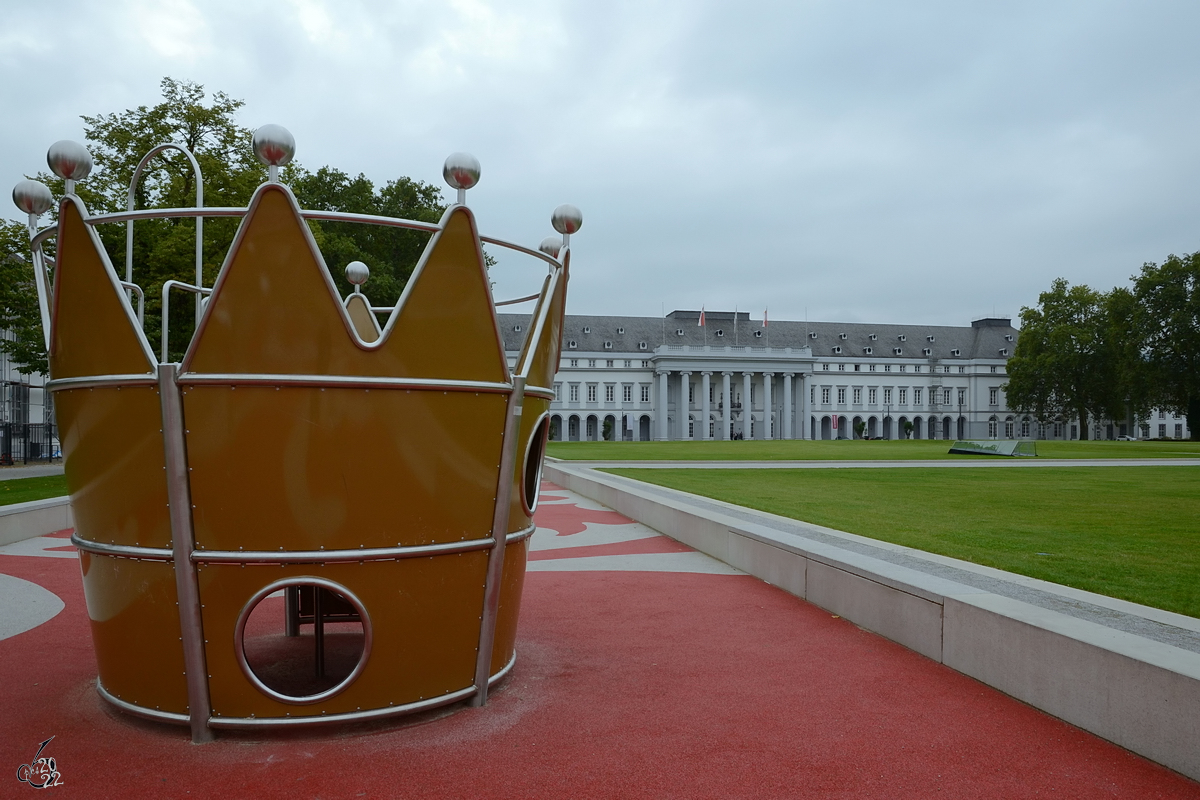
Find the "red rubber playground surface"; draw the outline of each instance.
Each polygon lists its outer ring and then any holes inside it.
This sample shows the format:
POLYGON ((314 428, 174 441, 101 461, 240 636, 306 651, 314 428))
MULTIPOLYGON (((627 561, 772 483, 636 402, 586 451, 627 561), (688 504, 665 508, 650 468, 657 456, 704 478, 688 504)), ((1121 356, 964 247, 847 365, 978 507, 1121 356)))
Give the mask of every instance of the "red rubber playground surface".
POLYGON ((43 796, 17 778, 18 768, 31 762, 40 743, 54 736, 41 755, 54 758, 62 781, 44 794, 81 797, 729 798, 850 797, 889 798, 1200 798, 1200 785, 1023 704, 552 485, 545 483, 526 587, 515 671, 484 708, 455 707, 409 720, 343 729, 264 735, 221 734, 214 744, 192 745, 185 729, 140 722, 111 710, 95 693, 93 656, 76 560, 61 534, 0 548, 0 574, 7 604, 45 602, 33 583, 61 598, 66 607, 47 621, 0 641, 0 797, 43 796))

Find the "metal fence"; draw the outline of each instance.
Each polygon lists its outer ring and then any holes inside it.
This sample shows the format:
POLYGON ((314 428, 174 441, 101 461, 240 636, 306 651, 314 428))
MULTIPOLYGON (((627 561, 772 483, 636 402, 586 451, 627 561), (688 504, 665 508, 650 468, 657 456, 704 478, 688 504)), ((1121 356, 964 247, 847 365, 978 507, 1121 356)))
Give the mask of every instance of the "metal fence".
POLYGON ((11 465, 19 463, 48 462, 62 457, 52 424, 32 424, 0 423, 0 465, 11 465))

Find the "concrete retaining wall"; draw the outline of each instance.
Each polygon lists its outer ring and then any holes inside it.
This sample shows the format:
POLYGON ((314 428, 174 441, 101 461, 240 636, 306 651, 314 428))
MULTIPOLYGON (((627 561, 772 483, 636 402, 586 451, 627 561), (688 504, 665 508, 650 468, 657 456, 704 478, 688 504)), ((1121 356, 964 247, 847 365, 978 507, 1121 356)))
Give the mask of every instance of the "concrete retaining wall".
POLYGON ((74 526, 72 511, 68 497, 59 497, 4 506, 0 506, 0 545, 8 544, 53 532, 70 528, 74 526))
MULTIPOLYGON (((687 494, 642 491, 636 482, 560 462, 546 462, 545 478, 602 504, 671 537, 1064 720, 1200 781, 1200 654, 1178 648, 840 548, 688 504, 687 494)), ((1165 612, 1147 609, 1148 616, 1161 618, 1165 612)))

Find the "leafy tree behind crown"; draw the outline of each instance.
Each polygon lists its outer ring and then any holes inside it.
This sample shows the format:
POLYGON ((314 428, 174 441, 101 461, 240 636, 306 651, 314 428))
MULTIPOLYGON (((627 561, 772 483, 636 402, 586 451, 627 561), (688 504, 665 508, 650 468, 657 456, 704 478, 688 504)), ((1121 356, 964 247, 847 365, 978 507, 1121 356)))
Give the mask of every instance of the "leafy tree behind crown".
POLYGON ((1200 252, 1181 257, 1171 255, 1160 265, 1152 263, 1145 264, 1140 275, 1134 276, 1134 291, 1143 339, 1147 376, 1145 383, 1155 404, 1186 415, 1192 440, 1200 440, 1200 252))
POLYGON ((1088 417, 1124 417, 1125 405, 1118 369, 1120 344, 1109 314, 1110 297, 1083 285, 1071 287, 1064 279, 1056 279, 1050 290, 1039 295, 1038 307, 1021 309, 1021 333, 1013 356, 1006 365, 1010 377, 1005 392, 1010 406, 1044 420, 1076 417, 1079 421, 1081 439, 1088 439, 1088 417))
MULTIPOLYGON (((84 116, 86 144, 96 163, 91 175, 75 188, 93 215, 126 209, 129 185, 139 160, 154 147, 170 142, 185 145, 194 155, 202 171, 205 206, 245 206, 268 172, 252 153, 252 130, 236 123, 244 103, 218 91, 209 96, 200 84, 163 78, 161 102, 114 113, 84 116)), ((350 260, 364 260, 373 272, 366 290, 374 305, 390 305, 396 302, 428 238, 427 233, 344 223, 309 223, 315 238, 343 294, 351 289, 342 272, 350 260)), ((362 174, 354 178, 325 166, 312 173, 294 162, 283 169, 281 179, 292 187, 302 207, 396 216, 436 222, 445 208, 438 187, 402 177, 378 189, 362 174)), ((132 278, 146 293, 145 333, 156 351, 161 337, 161 288, 166 280, 195 281, 195 220, 178 218, 135 223, 132 278)), ((20 277, 29 239, 13 222, 0 229, 0 270, 6 270, 0 294, 0 323, 14 333, 15 341, 0 344, 21 371, 46 371, 35 294, 32 318, 28 311, 33 282, 20 277)), ((138 208, 194 206, 196 186, 192 168, 185 155, 169 149, 148 162, 133 196, 138 208)), ((209 218, 204 221, 203 272, 205 286, 211 287, 236 232, 237 218, 209 218)), ((177 296, 170 320, 170 358, 180 358, 195 329, 191 301, 177 296)), ((118 274, 124 276, 125 224, 98 225, 100 236, 118 274)), ((63 180, 43 172, 36 177, 48 185, 57 199, 63 195, 63 180)))

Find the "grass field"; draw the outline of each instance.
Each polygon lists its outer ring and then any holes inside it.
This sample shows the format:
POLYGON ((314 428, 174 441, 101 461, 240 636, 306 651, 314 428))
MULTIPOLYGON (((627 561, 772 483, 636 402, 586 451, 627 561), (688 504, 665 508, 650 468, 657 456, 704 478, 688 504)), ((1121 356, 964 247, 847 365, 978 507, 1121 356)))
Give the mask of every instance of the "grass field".
POLYGON ((817 524, 1200 618, 1200 467, 1133 467, 1097 467, 1018 469, 907 469, 763 470, 615 469, 614 473, 817 524))
MULTIPOLYGON (((935 440, 754 441, 603 442, 549 442, 547 451, 550 456, 570 460, 889 460, 952 459, 976 460, 987 457, 947 454, 952 442, 935 440)), ((1089 458, 1173 458, 1200 457, 1200 442, 1182 440, 1163 442, 1073 441, 1037 441, 1038 457, 1072 459, 1089 458)))
POLYGON ((65 476, 61 475, 56 476, 36 477, 0 481, 0 505, 6 505, 68 495, 65 476))

